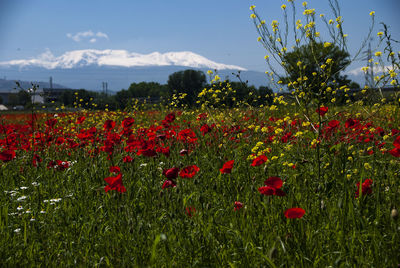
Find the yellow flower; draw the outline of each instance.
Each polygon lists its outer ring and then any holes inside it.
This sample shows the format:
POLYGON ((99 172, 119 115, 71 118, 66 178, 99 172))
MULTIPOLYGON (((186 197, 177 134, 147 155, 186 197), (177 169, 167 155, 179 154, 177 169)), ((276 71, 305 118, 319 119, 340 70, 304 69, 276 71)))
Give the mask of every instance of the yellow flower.
POLYGON ((255 19, 256 17, 256 15, 255 14, 251 14, 250 17, 250 18, 255 19))
POLYGON ((250 8, 250 10, 254 10, 254 9, 256 6, 255 5, 251 5, 250 8))
POLYGON ((330 47, 332 44, 328 42, 324 42, 324 48, 330 47))
POLYGON ((281 9, 284 9, 282 10, 286 9, 286 5, 284 3, 281 7, 281 9))
POLYGON ((374 16, 375 15, 375 11, 371 11, 369 14, 370 16, 374 16))
POLYGON ((379 51, 378 50, 375 54, 376 57, 380 57, 382 54, 383 53, 379 51))
POLYGON ((379 36, 379 37, 383 35, 383 32, 379 32, 378 31, 377 36, 379 36))
POLYGON ((307 6, 307 2, 305 0, 302 4, 304 7, 307 6))

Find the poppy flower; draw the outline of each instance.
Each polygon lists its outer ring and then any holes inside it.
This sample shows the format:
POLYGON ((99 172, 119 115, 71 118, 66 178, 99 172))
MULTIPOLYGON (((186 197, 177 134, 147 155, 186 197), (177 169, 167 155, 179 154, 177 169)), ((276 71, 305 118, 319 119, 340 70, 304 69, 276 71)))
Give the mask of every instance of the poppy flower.
POLYGON ((205 124, 201 126, 200 131, 201 131, 203 136, 208 133, 211 132, 212 129, 209 125, 205 124))
POLYGON ((81 116, 77 118, 76 124, 82 124, 85 120, 86 119, 85 116, 81 116))
POLYGON ((317 108, 316 111, 320 116, 324 116, 328 111, 328 107, 325 107, 324 106, 317 108))
POLYGON ((398 136, 393 143, 393 144, 395 147, 396 148, 400 149, 400 136, 398 136))
POLYGON ((298 218, 302 218, 304 216, 305 212, 305 210, 301 208, 289 208, 291 209, 287 209, 284 213, 285 217, 291 219, 298 218))
POLYGON ((261 186, 263 187, 259 187, 258 190, 261 193, 259 194, 266 195, 274 195, 275 193, 275 188, 270 186, 261 186))
POLYGON ((388 152, 395 157, 400 157, 400 148, 395 148, 391 150, 388 152))
POLYGON ((223 164, 223 166, 220 170, 221 174, 224 174, 231 173, 232 167, 233 169, 234 160, 230 160, 223 164))
POLYGON ((134 119, 130 117, 125 118, 122 122, 122 127, 125 129, 130 128, 134 123, 134 119))
POLYGON ((166 116, 164 120, 168 123, 172 123, 175 119, 175 114, 173 113, 171 113, 167 115, 166 116))
MULTIPOLYGON (((372 187, 373 181, 370 179, 366 179, 361 185, 361 186, 362 195, 367 195, 372 194, 372 187)), ((356 187, 357 185, 357 189, 355 194, 355 198, 357 198, 359 197, 360 183, 361 182, 357 182, 356 187)))
POLYGON ((267 156, 263 155, 259 155, 261 156, 256 157, 253 161, 251 165, 251 166, 256 167, 254 166, 259 166, 265 163, 267 160, 268 159, 267 156))
POLYGON ((163 170, 163 175, 169 179, 173 179, 177 178, 179 172, 179 168, 175 167, 172 168, 163 170))
POLYGON ((118 173, 116 174, 121 173, 120 167, 116 166, 111 166, 109 169, 110 172, 113 173, 118 173))
POLYGON ((122 179, 122 175, 121 173, 114 177, 108 177, 104 179, 106 183, 110 184, 106 186, 105 187, 104 189, 106 193, 107 192, 110 190, 115 190, 121 193, 126 192, 126 189, 123 184, 122 179))
POLYGON ((341 123, 337 120, 332 120, 328 122, 329 127, 334 128, 338 127, 340 124, 341 123))
POLYGON ((243 203, 239 202, 240 201, 235 201, 234 204, 234 211, 236 211, 242 208, 243 207, 243 203))
POLYGON ((283 183, 282 179, 278 177, 270 177, 264 181, 264 185, 272 187, 276 189, 280 189, 282 187, 283 183))
POLYGON ((15 151, 11 150, 6 150, 0 153, 0 160, 2 160, 4 162, 8 162, 14 159, 16 155, 15 151))
POLYGON ((167 180, 165 180, 162 186, 162 189, 169 188, 171 188, 176 187, 176 183, 173 181, 169 179, 167 180))
POLYGON ((106 120, 103 126, 104 130, 109 131, 114 128, 116 123, 112 120, 106 120))
POLYGON ((52 160, 51 160, 47 166, 48 169, 53 168, 61 171, 66 169, 69 168, 70 164, 70 162, 68 161, 54 160, 56 161, 52 160))
POLYGON ((264 181, 264 184, 267 186, 259 187, 258 190, 262 195, 271 195, 282 196, 286 196, 286 194, 283 190, 279 189, 282 187, 283 183, 282 179, 281 179, 278 177, 270 177, 264 181))
POLYGON ((57 119, 53 118, 51 119, 50 119, 46 121, 45 120, 45 124, 50 128, 53 128, 58 121, 57 119))
POLYGON ((186 215, 190 217, 194 216, 196 212, 196 209, 193 207, 186 207, 185 210, 186 215))
POLYGON ((186 167, 182 169, 179 173, 179 176, 183 178, 191 178, 195 175, 196 175, 200 168, 195 165, 191 165, 191 166, 186 167))
POLYGON ((125 163, 129 163, 133 162, 134 159, 130 156, 129 155, 124 157, 123 158, 123 162, 125 163))
POLYGON ((35 154, 33 156, 32 163, 34 167, 37 167, 39 162, 40 164, 42 161, 41 157, 39 155, 35 154))

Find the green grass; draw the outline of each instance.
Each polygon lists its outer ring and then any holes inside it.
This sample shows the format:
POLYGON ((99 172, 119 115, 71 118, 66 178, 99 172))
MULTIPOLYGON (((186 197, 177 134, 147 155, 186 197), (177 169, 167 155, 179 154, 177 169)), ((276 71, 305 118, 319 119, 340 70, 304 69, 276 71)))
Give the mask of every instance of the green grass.
MULTIPOLYGON (((371 144, 342 142, 333 147, 334 142, 341 136, 340 130, 331 140, 321 142, 321 159, 322 173, 318 179, 316 150, 310 147, 312 132, 297 139, 289 150, 285 149, 286 143, 265 143, 271 149, 265 166, 253 167, 247 158, 257 141, 266 141, 268 134, 249 130, 240 137, 238 142, 229 139, 238 135, 215 132, 215 138, 209 134, 204 136, 197 130, 198 144, 188 156, 180 156, 178 152, 186 146, 178 142, 170 140, 171 155, 167 158, 163 154, 153 159, 136 155, 133 163, 122 163, 122 157, 127 153, 117 150, 111 162, 102 151, 98 156, 91 158, 85 153, 86 149, 60 149, 53 144, 40 153, 44 161, 36 168, 28 164, 32 152, 17 151, 17 158, 0 166, 1 181, 0 208, 0 262, 5 266, 91 266, 220 267, 288 266, 292 267, 313 266, 394 267, 400 263, 400 228, 398 219, 391 218, 391 211, 400 205, 399 158, 379 152, 375 146, 373 156, 363 153, 371 144), (164 180, 162 168, 182 167, 195 164, 201 169, 193 178, 178 178, 176 188, 160 189, 164 180), (104 178, 110 176, 108 168, 112 165, 120 165, 127 192, 122 194, 115 191, 104 193, 104 178), (263 196, 257 190, 270 175, 283 178, 286 196, 263 196), (373 194, 355 198, 356 183, 367 178, 373 179, 373 194), (45 168, 48 162, 55 159, 76 161, 68 170, 60 171, 45 168), (302 219, 286 219, 283 212, 290 207, 303 207, 306 213, 302 219), (220 174, 219 170, 225 161, 236 159, 232 174, 220 174), (241 201, 245 207, 234 212, 234 201, 241 201), (194 207, 197 211, 190 218, 186 213, 186 207, 194 207), (296 169, 287 166, 283 162, 296 163, 296 169), (363 163, 369 163, 372 169, 366 169, 363 163), (352 154, 353 162, 347 159, 352 154), (272 161, 272 156, 280 156, 272 161), (25 200, 17 200, 25 195, 25 200), (16 189, 15 195, 9 192, 16 189), (62 200, 45 201, 58 198, 62 200)), ((227 124, 239 124, 244 128, 256 122, 241 120, 242 112, 227 124)), ((191 119, 193 126, 198 124, 193 116, 184 114, 173 123, 185 127, 184 119, 191 119)), ((390 133, 388 122, 377 117, 373 124, 390 133)), ((263 111, 255 116, 273 127, 263 111)), ((145 113, 143 118, 135 118, 137 122, 150 122, 145 113)), ((389 137, 386 147, 390 149, 393 138, 389 137)))

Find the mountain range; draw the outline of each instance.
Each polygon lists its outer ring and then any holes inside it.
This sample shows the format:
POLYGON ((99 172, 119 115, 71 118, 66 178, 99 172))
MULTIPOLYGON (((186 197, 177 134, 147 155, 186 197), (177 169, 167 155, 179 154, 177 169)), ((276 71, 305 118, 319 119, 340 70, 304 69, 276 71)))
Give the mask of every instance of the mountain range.
MULTIPOLYGON (((216 70, 221 79, 228 79, 232 81, 239 81, 235 74, 240 71, 241 81, 248 81, 249 85, 262 86, 270 86, 267 76, 262 72, 247 70, 243 67, 215 62, 195 53, 187 51, 162 53, 156 52, 145 54, 134 53, 124 50, 114 50, 110 49, 102 50, 87 49, 64 52, 61 56, 56 56, 49 50, 35 58, 6 61, 0 62, 0 77, 6 77, 10 80, 41 81, 48 81, 51 76, 56 84, 52 87, 66 87, 75 89, 102 90, 102 82, 107 82, 109 89, 114 92, 128 88, 131 83, 144 81, 149 82, 167 83, 169 75, 175 72, 187 69, 194 69, 203 71, 216 70)), ((0 91, 9 91, 8 85, 5 89, 0 82, 0 91)))
MULTIPOLYGON (((14 79, 30 81, 48 81, 50 77, 57 83, 69 88, 79 89, 84 88, 90 90, 102 90, 102 82, 108 82, 108 88, 113 91, 117 91, 128 88, 130 84, 134 82, 151 81, 163 84, 167 83, 169 75, 175 72, 187 69, 194 69, 206 72, 209 70, 216 70, 221 79, 229 79, 232 81, 239 81, 232 73, 241 72, 241 79, 257 86, 269 84, 265 75, 263 72, 249 71, 239 66, 219 63, 215 62, 195 53, 186 51, 182 52, 169 52, 164 54, 157 52, 146 54, 132 53, 125 50, 100 50, 89 49, 85 50, 80 50, 70 51, 58 56, 54 56, 49 50, 35 58, 0 62, 0 77, 7 77, 7 79, 14 79)), ((0 90, 6 90, 0 86, 0 90)))

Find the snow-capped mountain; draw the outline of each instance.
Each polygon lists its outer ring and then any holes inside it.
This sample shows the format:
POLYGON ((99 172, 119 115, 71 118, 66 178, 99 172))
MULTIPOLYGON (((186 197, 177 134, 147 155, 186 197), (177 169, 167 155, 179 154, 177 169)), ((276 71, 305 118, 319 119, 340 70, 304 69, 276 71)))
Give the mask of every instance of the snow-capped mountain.
POLYGON ((217 63, 195 53, 187 51, 181 52, 173 52, 163 53, 155 52, 148 54, 142 54, 129 52, 125 50, 115 50, 109 49, 103 50, 87 49, 85 50, 79 50, 69 51, 60 56, 54 56, 52 52, 48 50, 36 58, 28 59, 15 60, 0 62, 0 66, 5 67, 17 67, 21 68, 28 67, 40 67, 48 69, 68 69, 91 66, 139 67, 162 66, 182 66, 196 68, 205 68, 221 70, 228 69, 246 71, 242 67, 217 63))
POLYGON ((118 91, 124 88, 127 89, 132 82, 157 82, 163 84, 167 83, 169 77, 172 73, 188 69, 194 69, 202 71, 205 73, 209 70, 218 70, 218 74, 223 80, 228 79, 232 81, 239 81, 235 74, 241 70, 241 79, 244 81, 248 80, 250 85, 260 86, 269 84, 266 76, 263 72, 249 71, 239 66, 233 65, 228 65, 212 61, 200 55, 190 52, 175 52, 161 53, 157 52, 146 54, 133 53, 125 50, 101 50, 87 49, 66 52, 60 56, 56 56, 49 50, 35 58, 6 61, 0 62, 0 78, 6 78, 10 80, 41 81, 48 81, 51 76, 53 81, 67 87, 75 89, 102 90, 102 82, 107 82, 109 90, 118 91))

